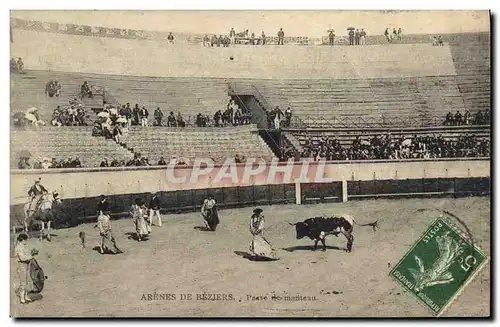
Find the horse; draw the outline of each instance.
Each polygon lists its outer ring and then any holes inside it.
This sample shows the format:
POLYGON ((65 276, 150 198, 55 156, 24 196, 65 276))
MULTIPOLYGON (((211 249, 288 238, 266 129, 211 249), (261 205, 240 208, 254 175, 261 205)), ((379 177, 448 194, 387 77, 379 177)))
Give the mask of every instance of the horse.
POLYGON ((40 240, 43 240, 43 237, 45 229, 45 223, 47 223, 47 240, 50 241, 52 236, 50 235, 51 229, 51 222, 54 221, 54 216, 53 207, 54 201, 57 205, 61 204, 61 199, 57 197, 54 193, 48 193, 41 195, 41 202, 37 209, 30 209, 30 201, 24 205, 24 222, 25 232, 28 233, 28 228, 31 224, 33 220, 39 220, 41 223, 40 236, 40 240))
POLYGON ((205 220, 208 226, 209 230, 214 231, 216 230, 217 226, 219 223, 219 218, 217 209, 215 206, 212 208, 210 208, 206 210, 206 214, 204 217, 205 220))

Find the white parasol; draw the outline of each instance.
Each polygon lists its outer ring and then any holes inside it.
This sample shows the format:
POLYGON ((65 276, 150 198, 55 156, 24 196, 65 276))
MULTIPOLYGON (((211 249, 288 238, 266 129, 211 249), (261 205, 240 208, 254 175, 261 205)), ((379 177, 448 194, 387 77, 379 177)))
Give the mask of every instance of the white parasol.
POLYGON ((407 147, 411 146, 412 142, 412 140, 410 139, 406 139, 400 144, 403 146, 409 146, 407 147))
POLYGON ((39 110, 35 107, 30 107, 32 108, 27 109, 26 113, 27 111, 27 113, 31 113, 39 110))
POLYGON ((107 118, 111 115, 107 112, 100 112, 97 116, 100 117, 107 118))

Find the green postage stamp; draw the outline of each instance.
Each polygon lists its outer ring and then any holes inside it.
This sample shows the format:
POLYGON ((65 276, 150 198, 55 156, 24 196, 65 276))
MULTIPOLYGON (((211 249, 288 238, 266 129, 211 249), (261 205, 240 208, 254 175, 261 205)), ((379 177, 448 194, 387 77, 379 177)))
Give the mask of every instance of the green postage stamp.
POLYGON ((440 216, 426 231, 423 235, 405 255, 389 274, 397 281, 411 294, 437 315, 441 315, 444 311, 487 262, 487 256, 462 233, 444 218, 440 216))

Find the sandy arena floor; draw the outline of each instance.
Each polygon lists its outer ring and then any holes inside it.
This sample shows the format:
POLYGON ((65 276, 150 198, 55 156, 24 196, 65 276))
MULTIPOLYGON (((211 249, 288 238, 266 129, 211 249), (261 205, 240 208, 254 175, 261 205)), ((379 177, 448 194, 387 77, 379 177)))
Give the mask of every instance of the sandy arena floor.
MULTIPOLYGON (((69 317, 120 316, 148 317, 163 316, 241 316, 338 317, 432 316, 430 312, 387 275, 390 270, 439 214, 434 208, 446 209, 459 216, 468 225, 477 244, 490 256, 490 198, 485 198, 452 199, 373 200, 338 204, 263 206, 266 222, 266 236, 278 251, 281 260, 274 262, 253 262, 238 255, 237 251, 246 252, 251 238, 248 223, 253 208, 221 210, 221 224, 215 233, 198 230, 194 227, 203 225, 200 215, 196 213, 163 216, 164 223, 161 228, 153 227, 151 240, 139 243, 128 238, 127 234, 134 231, 132 219, 124 219, 112 222, 118 244, 126 253, 119 255, 101 255, 93 249, 97 244, 98 236, 91 223, 70 229, 56 230, 51 243, 31 239, 30 244, 40 249, 38 260, 48 277, 42 299, 22 306, 13 291, 17 284, 14 259, 11 259, 11 314, 20 317, 47 316, 69 317), (352 253, 343 252, 346 242, 343 236, 327 238, 327 245, 332 246, 325 252, 309 250, 313 243, 309 239, 295 240, 295 230, 285 222, 295 222, 318 214, 351 213, 360 224, 379 219, 380 229, 375 232, 369 227, 354 226, 355 241, 352 253), (233 300, 219 301, 197 300, 197 294, 232 294, 233 300), (273 295, 299 295, 316 298, 308 301, 286 301, 269 299, 273 295), (175 294, 176 300, 142 300, 155 294, 175 294), (79 231, 86 231, 87 247, 82 249, 78 236, 79 231), (180 300, 181 293, 192 293, 193 300, 180 300), (268 296, 268 300, 249 300, 247 296, 268 296)), ((488 264, 443 316, 489 316, 490 298, 490 265, 488 264)))

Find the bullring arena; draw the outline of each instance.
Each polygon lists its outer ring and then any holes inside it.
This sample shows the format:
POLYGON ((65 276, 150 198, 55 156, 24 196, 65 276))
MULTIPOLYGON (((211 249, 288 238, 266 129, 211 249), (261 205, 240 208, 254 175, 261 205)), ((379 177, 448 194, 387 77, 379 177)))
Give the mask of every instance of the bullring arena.
MULTIPOLYGON (((287 37, 282 47, 272 44, 260 46, 237 44, 226 47, 202 47, 198 36, 179 38, 176 43, 115 34, 85 35, 102 29, 82 29, 13 19, 11 56, 23 59, 25 73, 11 72, 11 114, 35 107, 45 124, 11 127, 11 315, 20 317, 429 317, 433 314, 389 277, 389 272, 436 218, 448 211, 458 216, 468 228, 473 242, 490 256, 490 121, 474 118, 477 110, 490 113, 490 33, 444 35, 444 46, 432 46, 429 35, 408 35, 400 42, 388 45, 382 36, 368 37, 366 46, 302 44, 306 38, 287 37), (24 222, 23 205, 29 201, 26 192, 39 177, 46 190, 57 192, 63 202, 55 217, 50 239, 40 240, 36 223, 30 228, 28 246, 39 249, 38 261, 48 278, 40 300, 21 305, 15 291, 19 284, 14 247, 24 222), (119 106, 128 102, 148 108, 152 125, 154 108, 160 107, 165 114, 181 112, 187 126, 133 126, 118 141, 92 132, 104 102, 119 106), (361 224, 378 220, 379 228, 355 226, 353 252, 345 252, 346 240, 342 235, 326 237, 327 251, 311 251, 313 240, 296 238, 293 223, 315 217, 349 213, 361 224), (460 150, 435 155, 429 142, 422 156, 372 152, 373 136, 384 138, 388 135, 397 140, 438 135, 460 150), (136 197, 148 201, 158 191, 163 225, 153 226, 148 242, 137 242, 129 208, 136 197), (249 261, 249 220, 255 207, 264 209, 266 237, 277 251, 279 261, 249 261), (79 99, 85 109, 87 126, 51 126, 55 106, 65 106, 79 94, 83 80, 93 85, 94 97, 79 99), (113 232, 122 254, 100 255, 95 212, 101 193, 109 199, 113 232), (211 118, 217 109, 224 110, 230 99, 250 118, 248 123, 213 125, 211 118), (210 193, 219 205, 220 224, 215 232, 205 231, 199 208, 210 193), (353 148, 359 138, 366 143, 366 151, 328 150, 325 158, 320 155, 323 137, 338 140, 338 148, 353 148), (82 167, 35 167, 46 158, 57 160, 79 157, 82 167), (444 124, 447 113, 471 111, 471 123, 444 124), (269 116, 276 106, 292 110, 293 116, 276 124, 269 116), (51 98, 45 93, 48 80, 57 80, 62 84, 61 94, 51 98), (150 163, 99 167, 105 157, 125 162, 142 162, 144 156, 150 163), (217 177, 237 154, 247 160, 228 165, 237 176, 217 177), (302 173, 308 149, 319 143, 318 155, 302 173), (20 153, 29 154, 31 169, 19 169, 20 153), (209 126, 197 127, 196 117, 199 112, 209 115, 209 126), (245 179, 246 168, 254 169, 254 174, 245 179), (166 166, 155 164, 163 157, 169 162, 166 166), (85 247, 81 246, 81 231, 86 234, 85 247), (187 164, 171 163, 182 156, 187 164), (99 48, 105 55, 88 50, 99 48)), ((490 264, 486 265, 445 312, 443 316, 482 317, 490 315, 490 264)))

